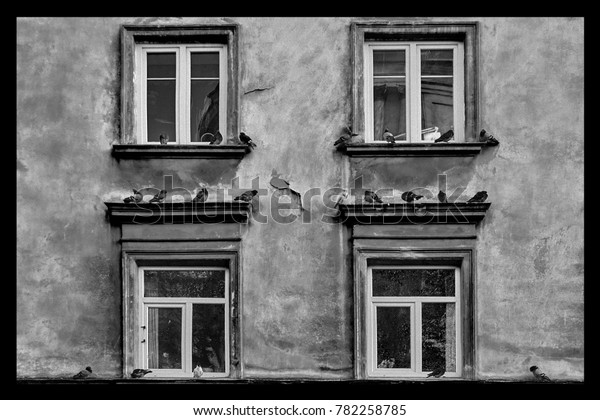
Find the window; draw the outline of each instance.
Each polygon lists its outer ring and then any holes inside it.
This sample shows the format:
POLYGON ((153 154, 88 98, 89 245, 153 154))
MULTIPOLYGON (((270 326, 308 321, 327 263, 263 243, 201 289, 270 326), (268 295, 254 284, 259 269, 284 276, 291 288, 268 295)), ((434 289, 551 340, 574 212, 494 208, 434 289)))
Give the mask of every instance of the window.
POLYGON ((160 143, 161 136, 167 137, 169 143, 184 144, 211 141, 218 130, 227 139, 227 45, 183 45, 137 44, 136 49, 136 64, 140 71, 137 102, 139 106, 138 138, 147 143, 160 143))
POLYGON ((365 132, 367 141, 385 141, 383 135, 385 129, 389 130, 399 142, 433 141, 449 130, 454 130, 455 141, 464 141, 464 93, 463 44, 459 42, 368 42, 364 43, 365 83, 365 132))
POLYGON ((450 266, 374 266, 369 269, 366 316, 367 348, 367 368, 369 377, 426 377, 428 373, 440 367, 445 369, 444 377, 460 377, 461 373, 460 276, 460 269, 450 266))
MULTIPOLYGON (((403 23, 391 21, 360 21, 351 24, 351 31, 353 79, 353 101, 352 124, 353 131, 364 136, 364 147, 351 147, 354 156, 367 156, 371 153, 398 155, 416 147, 423 154, 438 154, 440 148, 430 147, 437 137, 451 129, 454 133, 453 146, 461 149, 464 143, 477 142, 480 127, 478 105, 479 98, 478 83, 478 22, 453 22, 403 23), (385 142, 383 135, 385 128, 395 136, 397 147, 388 147, 381 151, 377 148, 385 142)), ((471 151, 468 147, 463 152, 471 151)))
POLYGON ((148 377, 192 377, 194 368, 199 365, 204 372, 203 377, 225 377, 229 375, 229 277, 227 269, 220 267, 140 267, 141 295, 139 307, 141 324, 140 367, 152 370, 148 377))

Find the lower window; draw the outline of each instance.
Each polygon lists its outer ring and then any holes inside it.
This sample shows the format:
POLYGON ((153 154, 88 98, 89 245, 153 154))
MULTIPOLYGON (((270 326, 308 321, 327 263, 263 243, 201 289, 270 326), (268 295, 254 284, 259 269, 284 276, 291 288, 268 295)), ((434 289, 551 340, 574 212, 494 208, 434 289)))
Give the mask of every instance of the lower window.
POLYGON ((140 352, 141 367, 153 371, 146 377, 192 377, 194 368, 200 366, 204 377, 225 377, 229 375, 229 288, 229 271, 224 267, 140 267, 140 289, 139 319, 141 323, 140 352))
POLYGON ((369 270, 366 298, 367 370, 369 377, 425 377, 436 369, 442 369, 444 377, 460 377, 462 373, 461 337, 460 268, 451 266, 371 266, 369 270))

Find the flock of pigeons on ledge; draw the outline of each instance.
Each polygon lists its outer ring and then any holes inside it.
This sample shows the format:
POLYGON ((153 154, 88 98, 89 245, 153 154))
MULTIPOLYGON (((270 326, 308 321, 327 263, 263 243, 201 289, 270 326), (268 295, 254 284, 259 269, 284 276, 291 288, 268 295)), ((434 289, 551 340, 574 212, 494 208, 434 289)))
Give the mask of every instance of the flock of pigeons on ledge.
MULTIPOLYGON (((533 375, 536 381, 543 382, 552 382, 552 380, 535 365, 528 368, 533 375)), ((90 379, 97 378, 96 374, 92 372, 92 368, 89 366, 72 377, 75 379, 90 379)), ((131 378, 142 378, 153 370, 136 368, 130 374, 131 378)), ((440 378, 446 373, 444 367, 438 367, 426 376, 431 377, 440 378)), ((200 378, 204 372, 200 366, 196 366, 193 372, 193 378, 200 378)), ((379 366, 383 368, 388 366, 379 366)))

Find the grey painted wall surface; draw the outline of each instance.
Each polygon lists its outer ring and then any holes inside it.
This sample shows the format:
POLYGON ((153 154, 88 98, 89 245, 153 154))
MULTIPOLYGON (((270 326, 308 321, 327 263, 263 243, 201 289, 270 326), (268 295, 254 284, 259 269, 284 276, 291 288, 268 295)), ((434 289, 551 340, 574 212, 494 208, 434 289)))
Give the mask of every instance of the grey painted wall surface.
MULTIPOLYGON (((268 183, 275 169, 299 191, 345 185, 362 175, 364 187, 395 189, 397 202, 401 191, 421 186, 437 193, 437 174, 447 174, 448 192, 463 186, 465 197, 485 188, 493 204, 478 229, 476 295, 476 368, 478 378, 529 379, 528 365, 539 364, 553 378, 583 380, 583 18, 461 18, 480 22, 480 112, 482 126, 498 136, 502 144, 471 158, 368 158, 348 160, 331 146, 351 117, 350 23, 356 18, 21 18, 17 20, 17 368, 18 377, 66 377, 91 364, 102 378, 121 376, 122 345, 119 231, 106 221, 104 201, 119 201, 137 186, 162 187, 163 175, 173 175, 173 186, 196 189, 201 181, 212 189, 229 186, 237 176, 241 188, 250 188, 252 178, 260 178, 259 187, 274 192, 268 183), (120 53, 119 30, 122 24, 200 24, 232 22, 240 24, 240 129, 251 135, 259 147, 241 161, 150 160, 117 162, 110 154, 112 144, 119 142, 120 53), (245 94, 254 88, 271 89, 245 94)), ((242 241, 243 327, 243 363, 246 377, 353 378, 353 317, 350 248, 344 226, 321 222, 326 207, 315 197, 310 208, 313 223, 249 223, 242 241)), ((260 197, 262 213, 268 213, 270 197, 260 197)))

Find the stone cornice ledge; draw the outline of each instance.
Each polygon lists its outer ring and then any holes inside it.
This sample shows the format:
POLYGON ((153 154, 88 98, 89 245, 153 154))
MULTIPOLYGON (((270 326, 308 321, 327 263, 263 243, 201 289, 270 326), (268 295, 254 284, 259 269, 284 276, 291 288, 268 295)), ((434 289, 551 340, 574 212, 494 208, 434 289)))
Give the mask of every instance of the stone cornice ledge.
POLYGON ((191 158, 214 159, 242 159, 245 155, 251 151, 249 146, 245 145, 233 145, 229 144, 221 145, 197 144, 189 145, 156 145, 134 144, 114 144, 112 148, 112 153, 115 158, 120 159, 137 159, 160 158, 191 158))
POLYGON ((339 151, 351 157, 422 157, 455 156, 473 156, 479 154, 482 148, 487 144, 483 142, 449 142, 447 143, 397 143, 393 145, 385 143, 353 143, 340 147, 339 151))
POLYGON ((339 205, 340 214, 338 218, 340 222, 348 224, 403 224, 407 225, 418 224, 476 224, 484 219, 486 212, 492 203, 412 203, 408 204, 396 203, 387 203, 375 205, 365 204, 339 205))
POLYGON ((139 203, 105 202, 109 219, 112 224, 118 225, 126 223, 133 224, 160 224, 183 223, 245 223, 249 220, 251 204, 244 202, 209 202, 201 203, 187 202, 139 203))

